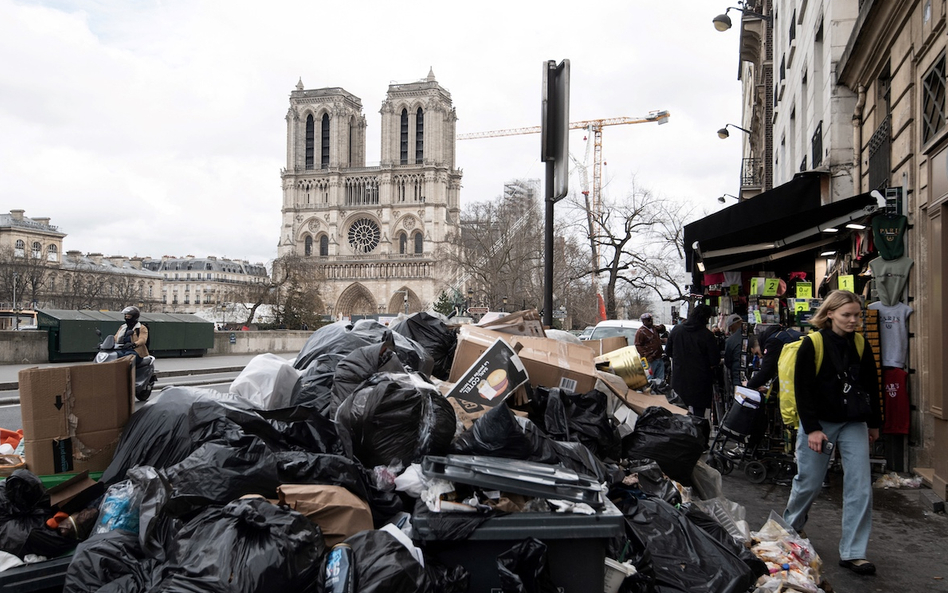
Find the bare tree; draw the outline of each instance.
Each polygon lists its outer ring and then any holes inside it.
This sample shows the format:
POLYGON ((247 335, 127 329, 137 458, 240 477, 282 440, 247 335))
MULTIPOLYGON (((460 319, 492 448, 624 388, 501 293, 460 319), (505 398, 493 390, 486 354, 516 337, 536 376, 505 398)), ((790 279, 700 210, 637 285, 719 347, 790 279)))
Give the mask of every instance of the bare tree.
POLYGON ((324 307, 320 289, 324 277, 319 265, 314 259, 293 254, 284 256, 274 261, 270 282, 262 284, 255 288, 257 295, 256 302, 251 308, 248 319, 252 319, 254 313, 259 306, 265 302, 273 305, 276 323, 289 328, 299 328, 303 326, 317 327, 324 307))
POLYGON ((11 247, 0 249, 0 296, 0 301, 24 308, 29 308, 33 302, 41 302, 45 291, 49 268, 43 253, 29 250, 25 250, 19 254, 11 247), (14 291, 16 302, 14 304, 14 291))

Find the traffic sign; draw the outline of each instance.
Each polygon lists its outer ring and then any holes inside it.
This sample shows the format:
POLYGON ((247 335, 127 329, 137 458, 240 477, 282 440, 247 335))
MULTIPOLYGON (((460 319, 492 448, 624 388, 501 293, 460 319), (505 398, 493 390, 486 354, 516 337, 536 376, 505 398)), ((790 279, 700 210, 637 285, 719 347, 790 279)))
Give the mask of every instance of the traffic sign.
POLYGON ((489 312, 489 308, 487 307, 469 307, 468 309, 468 313, 473 314, 485 314, 489 312))

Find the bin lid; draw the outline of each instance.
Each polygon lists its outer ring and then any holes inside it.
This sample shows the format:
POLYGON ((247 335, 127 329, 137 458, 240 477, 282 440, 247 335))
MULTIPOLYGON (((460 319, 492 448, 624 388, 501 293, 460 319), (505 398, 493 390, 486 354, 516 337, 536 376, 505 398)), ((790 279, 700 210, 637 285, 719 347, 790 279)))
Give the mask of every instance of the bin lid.
POLYGON ((604 487, 593 477, 581 475, 569 469, 540 463, 487 456, 449 455, 444 457, 425 456, 422 462, 422 470, 425 476, 492 489, 548 499, 560 499, 587 504, 596 510, 604 506, 604 487))

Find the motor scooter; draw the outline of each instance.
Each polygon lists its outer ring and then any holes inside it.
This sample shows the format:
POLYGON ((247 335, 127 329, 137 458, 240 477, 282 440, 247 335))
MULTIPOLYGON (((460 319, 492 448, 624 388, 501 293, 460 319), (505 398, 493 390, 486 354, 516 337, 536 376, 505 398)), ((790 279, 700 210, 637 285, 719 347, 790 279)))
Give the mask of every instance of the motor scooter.
MULTIPOLYGON (((154 364, 155 356, 150 355, 143 358, 135 369, 135 398, 143 402, 149 399, 157 379, 157 375, 154 364)), ((94 363, 101 363, 113 361, 128 355, 135 355, 134 351, 124 344, 116 344, 114 336, 108 334, 100 343, 98 347, 99 352, 95 356, 94 363)), ((101 330, 96 329, 97 335, 102 338, 101 330)))

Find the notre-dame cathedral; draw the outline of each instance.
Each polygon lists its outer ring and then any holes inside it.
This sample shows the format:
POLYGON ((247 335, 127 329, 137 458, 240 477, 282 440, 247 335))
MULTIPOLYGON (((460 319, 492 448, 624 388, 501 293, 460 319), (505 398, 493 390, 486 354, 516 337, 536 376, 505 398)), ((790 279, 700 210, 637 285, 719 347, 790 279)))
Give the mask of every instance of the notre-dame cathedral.
POLYGON ((306 90, 301 80, 291 93, 287 121, 287 162, 282 174, 283 190, 282 224, 278 256, 293 254, 316 259, 325 277, 323 297, 327 305, 326 313, 336 316, 405 312, 406 306, 411 313, 429 307, 454 280, 455 271, 438 256, 449 247, 444 239, 459 229, 461 172, 455 165, 456 115, 449 92, 438 84, 432 70, 424 80, 403 84, 390 84, 381 108, 381 152, 378 166, 366 166, 366 122, 360 99, 340 87, 306 90))

